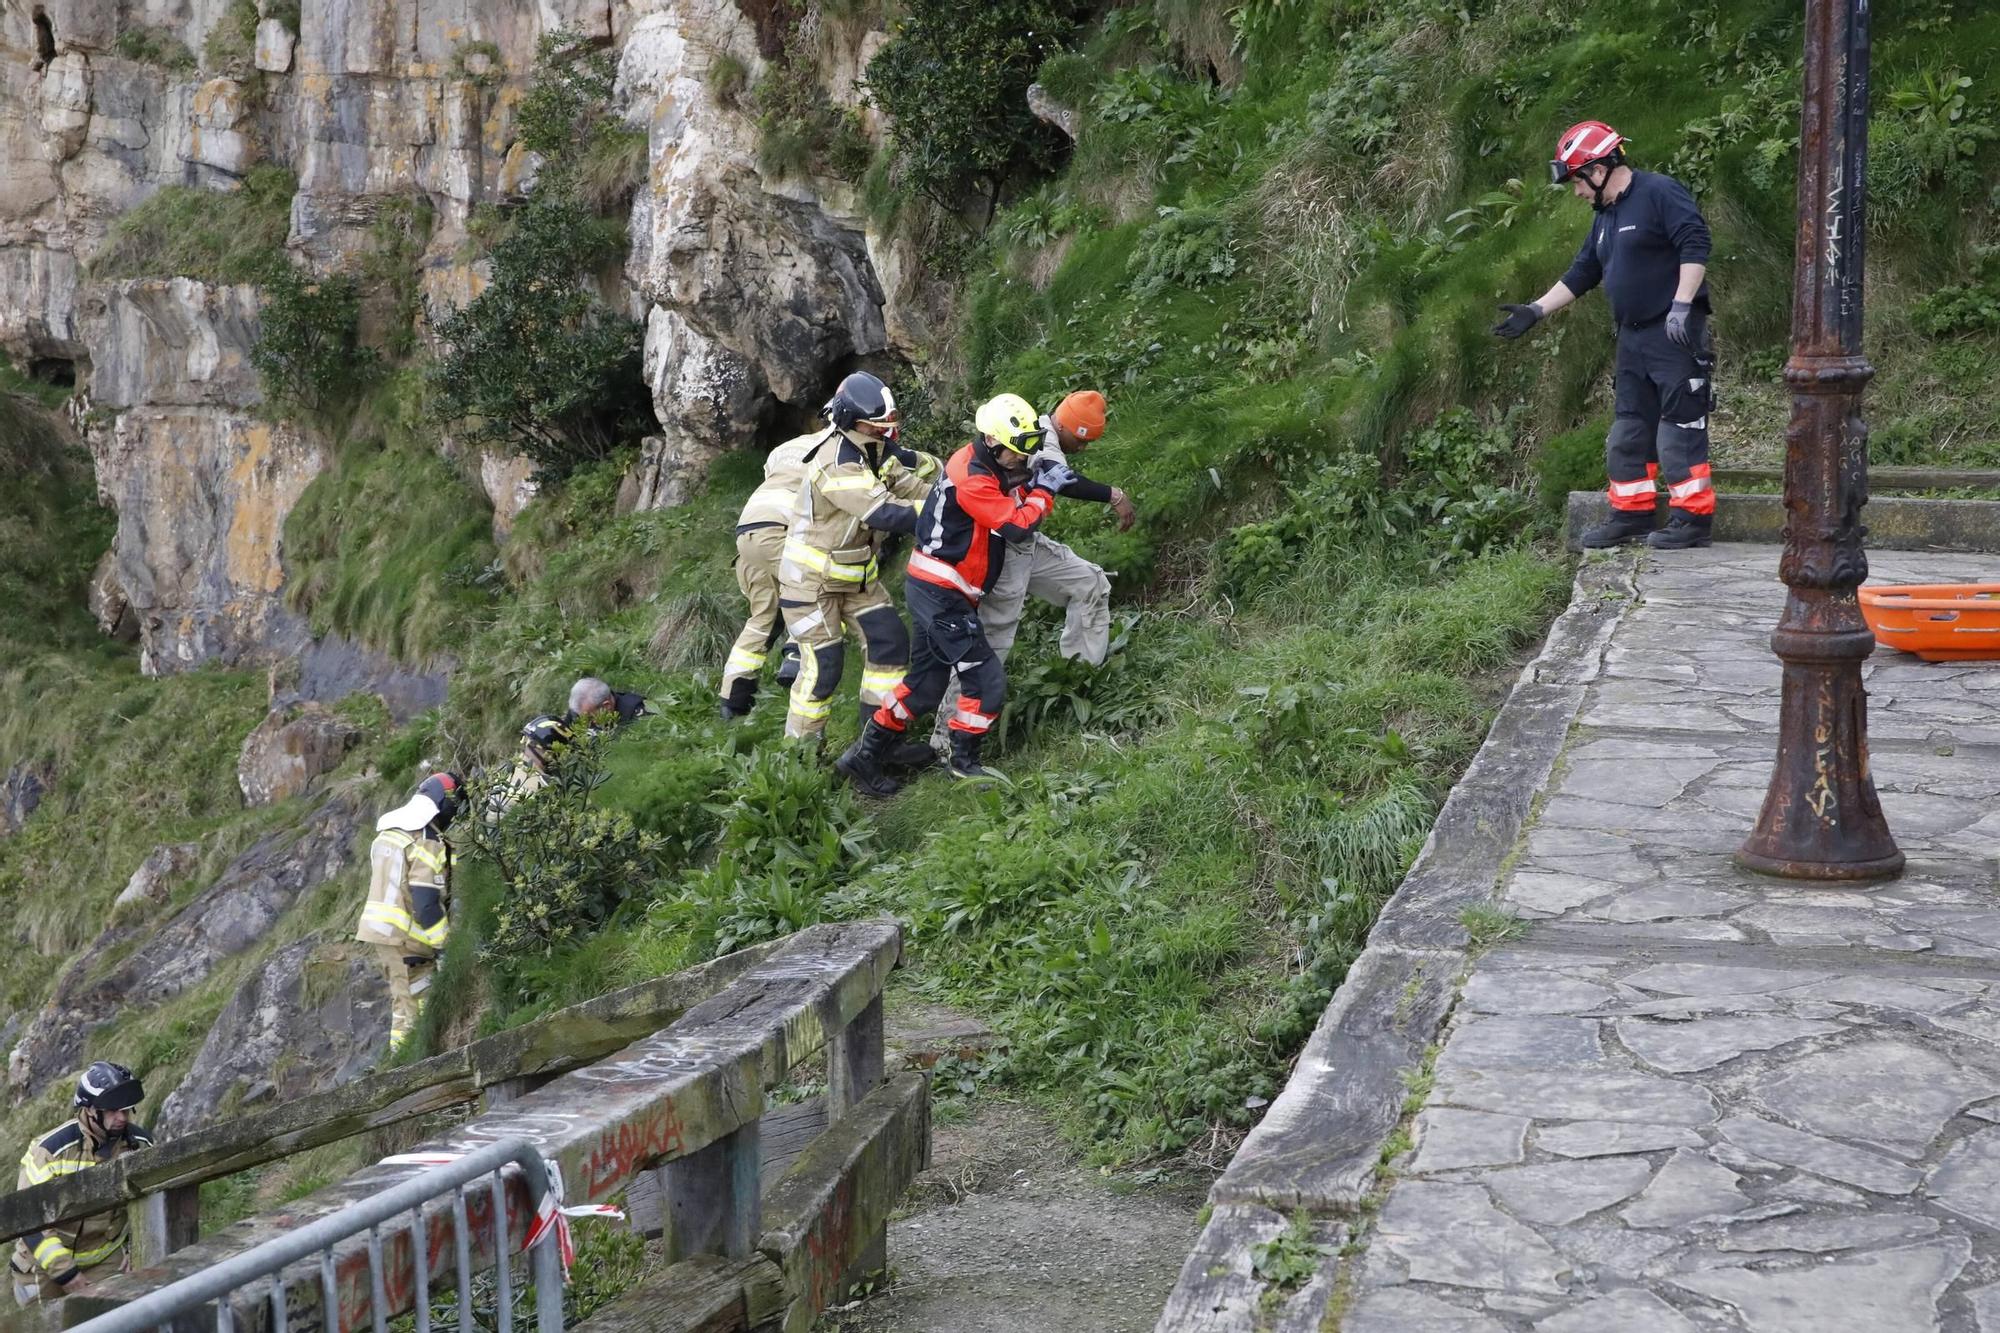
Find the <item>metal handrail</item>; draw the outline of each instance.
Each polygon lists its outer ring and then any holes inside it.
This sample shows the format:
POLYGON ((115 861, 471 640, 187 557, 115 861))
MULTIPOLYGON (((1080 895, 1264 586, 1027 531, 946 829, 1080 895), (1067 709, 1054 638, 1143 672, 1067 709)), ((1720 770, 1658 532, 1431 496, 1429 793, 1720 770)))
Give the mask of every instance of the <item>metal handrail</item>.
MULTIPOLYGON (((519 1167, 533 1200, 542 1197, 550 1183, 544 1161, 532 1143, 516 1138, 489 1144, 453 1162, 430 1169, 381 1192, 77 1325, 72 1333, 135 1333, 170 1325, 174 1318, 215 1300, 217 1333, 233 1333, 234 1315, 228 1295, 267 1275, 274 1278, 270 1292, 272 1333, 287 1333, 285 1267, 318 1253, 323 1311, 337 1322, 339 1306, 335 1285, 334 1246, 350 1237, 367 1233, 373 1324, 376 1333, 385 1333, 388 1319, 379 1230, 384 1223, 406 1213, 416 1256, 416 1333, 429 1333, 428 1252, 423 1205, 447 1193, 451 1194, 458 1282, 458 1312, 460 1333, 471 1333, 471 1247, 463 1187, 482 1176, 491 1176, 500 1333, 512 1332, 512 1278, 507 1247, 504 1171, 509 1164, 519 1167)), ((532 1250, 539 1333, 561 1333, 563 1286, 557 1229, 552 1227, 532 1250)))

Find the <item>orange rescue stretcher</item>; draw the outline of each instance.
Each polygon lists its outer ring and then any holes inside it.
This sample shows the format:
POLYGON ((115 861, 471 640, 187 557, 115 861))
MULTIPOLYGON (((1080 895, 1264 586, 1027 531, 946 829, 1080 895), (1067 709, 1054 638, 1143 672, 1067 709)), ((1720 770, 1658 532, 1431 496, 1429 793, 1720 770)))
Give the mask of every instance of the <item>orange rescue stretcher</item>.
POLYGON ((2000 582, 1932 585, 1866 585, 1857 590, 1862 612, 1879 644, 1915 654, 1927 661, 2000 659, 2000 582))

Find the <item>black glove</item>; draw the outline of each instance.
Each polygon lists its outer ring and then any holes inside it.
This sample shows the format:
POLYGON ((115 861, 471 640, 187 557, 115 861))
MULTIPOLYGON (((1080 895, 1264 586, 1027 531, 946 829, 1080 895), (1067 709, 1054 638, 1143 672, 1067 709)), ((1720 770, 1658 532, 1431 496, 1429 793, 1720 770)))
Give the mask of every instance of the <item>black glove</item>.
POLYGON ((1545 316, 1539 303, 1525 304, 1504 304, 1499 307, 1504 316, 1491 330, 1493 334, 1511 340, 1520 338, 1545 316))
POLYGON ((1080 476, 1065 462, 1037 458, 1030 483, 1059 495, 1064 488, 1078 481, 1080 476))
POLYGON ((1665 321, 1665 331, 1668 338, 1677 345, 1684 347, 1693 346, 1693 334, 1690 326, 1692 310, 1691 302, 1674 301, 1665 321))

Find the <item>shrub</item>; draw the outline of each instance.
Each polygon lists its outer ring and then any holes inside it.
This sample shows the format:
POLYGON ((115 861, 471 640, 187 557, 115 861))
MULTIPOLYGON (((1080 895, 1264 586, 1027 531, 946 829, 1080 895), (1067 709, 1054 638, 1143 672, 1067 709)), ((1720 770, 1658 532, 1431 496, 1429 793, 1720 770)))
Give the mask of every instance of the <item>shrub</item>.
POLYGON ((502 962, 545 956, 562 946, 588 938, 631 896, 648 888, 660 873, 664 839, 639 828, 630 815, 594 804, 593 797, 604 781, 602 748, 607 738, 580 737, 558 760, 547 786, 515 802, 501 819, 491 823, 482 818, 488 800, 507 773, 500 769, 468 784, 467 840, 475 854, 493 862, 505 887, 486 946, 486 955, 502 962))
POLYGON ((585 140, 608 106, 615 86, 616 64, 610 52, 594 47, 589 39, 573 29, 563 28, 544 34, 538 41, 530 85, 516 112, 516 136, 524 148, 542 155, 559 171, 579 141, 585 140))
POLYGON ((789 44, 783 57, 773 62, 751 92, 749 103, 759 128, 759 160, 765 171, 779 177, 811 173, 850 181, 859 180, 868 167, 872 151, 856 110, 836 107, 820 83, 810 58, 789 44))
POLYGON ((890 118, 890 144, 908 188, 954 208, 973 184, 982 184, 989 198, 989 220, 1004 181, 1017 171, 1045 169, 1063 145, 1060 133, 1038 121, 1026 105, 1026 90, 1038 68, 1065 43, 1074 27, 1075 8, 1060 0, 913 0, 892 27, 890 38, 868 66, 864 83, 869 96, 890 118))
POLYGON ((375 352, 359 345, 360 293, 353 279, 342 274, 318 280, 282 260, 267 270, 258 339, 250 354, 268 403, 277 408, 317 416, 350 402, 372 378, 379 364, 375 352))
POLYGON ((434 326, 446 349, 436 368, 439 416, 447 423, 465 423, 469 438, 528 456, 546 475, 561 476, 582 463, 603 458, 651 425, 651 404, 640 373, 642 331, 639 323, 601 306, 586 284, 596 267, 618 254, 623 235, 573 198, 558 191, 540 190, 514 214, 512 231, 493 248, 491 281, 473 301, 434 326))
POLYGON ((1966 283, 1941 288, 1918 301, 1912 311, 1912 323, 1918 331, 1934 338, 2000 332, 2000 247, 1987 247, 1980 250, 1973 279, 1966 283))
POLYGON ((143 25, 137 25, 121 31, 112 48, 120 56, 137 62, 156 65, 177 73, 189 73, 199 64, 194 54, 182 40, 164 29, 143 25))
POLYGON ((1140 299, 1154 298, 1170 286, 1197 288, 1230 278, 1237 270, 1236 245, 1233 226, 1226 215, 1215 209, 1181 209, 1163 206, 1158 210, 1160 220, 1144 232, 1128 264, 1134 274, 1133 294, 1140 299))

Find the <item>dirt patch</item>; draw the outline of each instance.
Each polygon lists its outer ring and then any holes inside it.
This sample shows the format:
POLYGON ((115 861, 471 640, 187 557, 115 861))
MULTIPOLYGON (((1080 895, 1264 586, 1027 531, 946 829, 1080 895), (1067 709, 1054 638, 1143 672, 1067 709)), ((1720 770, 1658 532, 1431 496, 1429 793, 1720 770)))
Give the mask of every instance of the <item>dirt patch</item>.
POLYGON ((817 1328, 829 1333, 1149 1333, 1196 1238, 1206 1182, 1183 1177, 1147 1184, 1085 1166, 1040 1112, 1021 1104, 981 1094, 968 1120, 934 1127, 932 1167, 914 1182, 903 1214, 889 1232, 890 1271, 883 1287, 865 1299, 828 1312, 817 1328))

